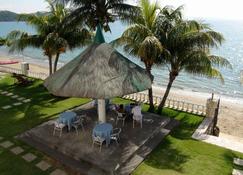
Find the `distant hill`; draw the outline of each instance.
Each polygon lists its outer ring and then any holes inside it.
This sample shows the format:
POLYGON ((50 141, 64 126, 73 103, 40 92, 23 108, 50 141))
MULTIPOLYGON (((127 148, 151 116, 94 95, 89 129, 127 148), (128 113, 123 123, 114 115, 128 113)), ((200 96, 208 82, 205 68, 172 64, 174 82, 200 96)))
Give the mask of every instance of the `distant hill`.
MULTIPOLYGON (((19 14, 9 11, 0 11, 0 22, 17 21, 18 17, 19 14)), ((36 12, 35 14, 39 16, 41 16, 47 14, 47 12, 36 12)))
POLYGON ((16 21, 17 19, 18 14, 14 13, 15 12, 5 11, 0 11, 0 21, 16 21))

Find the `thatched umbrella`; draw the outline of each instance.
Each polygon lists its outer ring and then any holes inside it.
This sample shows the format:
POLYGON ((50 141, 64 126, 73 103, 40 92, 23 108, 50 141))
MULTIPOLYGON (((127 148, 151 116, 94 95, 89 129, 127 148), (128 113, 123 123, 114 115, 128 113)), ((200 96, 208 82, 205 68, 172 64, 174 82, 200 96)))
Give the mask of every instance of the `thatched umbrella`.
POLYGON ((69 97, 73 97, 92 98, 98 99, 98 105, 99 121, 106 122, 105 109, 105 99, 116 97, 120 97, 129 94, 146 90, 146 89, 151 88, 151 81, 148 75, 145 70, 132 62, 128 59, 122 55, 109 44, 105 43, 103 35, 100 27, 98 27, 95 38, 94 43, 92 44, 78 56, 60 69, 52 75, 46 79, 44 84, 47 89, 53 94, 57 96, 69 97))

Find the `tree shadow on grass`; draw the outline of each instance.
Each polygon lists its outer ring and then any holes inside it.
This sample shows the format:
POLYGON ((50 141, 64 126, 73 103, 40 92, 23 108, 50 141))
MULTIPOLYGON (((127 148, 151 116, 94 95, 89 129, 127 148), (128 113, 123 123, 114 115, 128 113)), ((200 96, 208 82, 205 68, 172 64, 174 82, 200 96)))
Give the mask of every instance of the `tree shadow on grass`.
POLYGON ((39 107, 32 106, 31 109, 31 110, 26 109, 26 107, 21 110, 16 108, 13 109, 9 111, 5 111, 5 116, 1 117, 0 120, 1 125, 0 130, 1 135, 6 136, 14 136, 32 128, 40 124, 53 118, 55 118, 60 112, 61 111, 56 111, 49 113, 51 114, 44 113, 41 111, 39 107))
POLYGON ((166 116, 177 120, 180 121, 180 125, 171 132, 170 136, 167 137, 149 156, 144 162, 146 164, 154 168, 159 169, 170 169, 178 172, 183 173, 183 165, 191 159, 189 155, 183 154, 180 150, 173 146, 173 143, 172 143, 170 138, 173 137, 174 139, 185 140, 193 140, 191 137, 193 133, 200 124, 202 122, 203 118, 195 115, 193 115, 179 111, 172 110, 166 108, 163 112, 162 116, 166 116))
MULTIPOLYGON (((37 80, 32 83, 34 84, 24 87, 20 87, 16 85, 9 83, 5 83, 4 90, 6 90, 22 97, 29 98, 31 99, 31 102, 25 103, 19 106, 6 110, 0 112, 0 133, 7 136, 13 136, 38 125, 53 118, 59 114, 59 113, 74 107, 72 104, 67 105, 65 101, 67 98, 56 97, 49 94, 43 85, 43 81, 37 80)), ((15 99, 11 99, 11 103, 16 101, 15 99)))
POLYGON ((171 169, 182 173, 183 171, 183 164, 187 162, 190 158, 190 156, 184 154, 177 149, 176 150, 173 146, 173 142, 172 144, 169 139, 165 139, 148 157, 144 162, 146 164, 154 168, 159 169, 171 169))

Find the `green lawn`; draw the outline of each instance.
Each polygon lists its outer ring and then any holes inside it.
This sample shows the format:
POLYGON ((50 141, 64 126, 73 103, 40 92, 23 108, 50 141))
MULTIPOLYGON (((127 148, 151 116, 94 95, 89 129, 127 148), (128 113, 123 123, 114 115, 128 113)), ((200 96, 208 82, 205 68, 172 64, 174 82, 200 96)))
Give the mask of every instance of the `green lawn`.
POLYGON ((176 119, 181 121, 181 125, 157 147, 147 159, 138 167, 134 173, 134 175, 228 175, 232 173, 233 165, 233 157, 243 157, 243 155, 220 147, 216 146, 192 139, 191 137, 197 126, 201 123, 202 119, 201 117, 180 112, 176 112, 168 109, 164 111, 164 115, 168 115, 176 119))
MULTIPOLYGON (((10 97, 6 96, 0 94, 0 106, 6 106, 10 104, 11 102, 12 104, 12 101, 10 97)), ((1 108, 0 111, 2 110, 1 108)))
MULTIPOLYGON (((243 154, 241 154, 216 146, 192 139, 191 136, 203 119, 202 117, 172 110, 168 109, 163 110, 163 115, 180 120, 181 123, 179 127, 173 131, 171 135, 167 137, 134 172, 133 175, 228 175, 232 173, 233 165, 233 157, 242 157, 243 159, 243 154)), ((118 103, 126 103, 130 101, 118 99, 114 99, 113 102, 118 103)), ((147 110, 149 106, 144 105, 143 110, 147 110)))
MULTIPOLYGON (((31 99, 31 102, 6 110, 0 109, 0 136, 15 143, 15 145, 19 145, 25 149, 26 151, 33 152, 38 155, 38 159, 45 156, 34 149, 15 139, 14 136, 15 136, 44 122, 56 117, 59 113, 71 108, 75 107, 88 102, 90 99, 70 98, 61 98, 55 97, 49 94, 42 85, 42 81, 36 79, 31 86, 25 87, 15 86, 12 78, 8 77, 0 80, 0 90, 6 90, 22 97, 31 99)), ((0 148, 0 175, 44 175, 49 173, 44 173, 34 166, 37 160, 32 163, 28 163, 23 160, 20 156, 16 156, 7 149, 0 148)), ((16 102, 16 100, 6 96, 2 95, 0 97, 0 107, 11 104, 16 102)))
MULTIPOLYGON (((226 175, 231 174, 233 166, 232 162, 234 157, 243 157, 243 155, 212 145, 191 139, 191 135, 203 119, 202 117, 172 110, 166 109, 163 114, 181 121, 181 125, 157 147, 147 159, 135 170, 134 175, 207 175, 226 175)), ((47 158, 45 155, 25 144, 15 139, 14 136, 23 132, 57 116, 61 112, 74 107, 85 103, 89 101, 88 99, 68 98, 58 98, 51 95, 44 88, 40 80, 35 81, 33 85, 26 87, 21 87, 13 85, 13 81, 10 77, 0 80, 0 90, 7 90, 15 94, 31 99, 31 102, 8 110, 0 110, 0 136, 15 143, 15 145, 19 145, 27 151, 32 152, 38 155, 38 159, 31 163, 26 163, 20 156, 16 156, 7 149, 0 148, 0 175, 45 175, 49 174, 51 170, 45 173, 42 172, 34 166, 42 157, 47 158)), ((0 107, 9 103, 13 103, 16 101, 8 97, 0 95, 0 107)), ((113 99, 114 103, 127 103, 130 101, 117 98, 113 99)), ((145 104, 142 109, 145 111, 149 108, 145 104)))

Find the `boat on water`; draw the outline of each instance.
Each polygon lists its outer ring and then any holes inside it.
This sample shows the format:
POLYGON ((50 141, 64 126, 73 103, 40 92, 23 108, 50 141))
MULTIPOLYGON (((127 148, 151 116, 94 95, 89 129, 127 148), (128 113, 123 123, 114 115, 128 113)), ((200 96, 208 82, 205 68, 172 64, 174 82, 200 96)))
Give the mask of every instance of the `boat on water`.
POLYGON ((18 62, 20 61, 7 60, 5 61, 0 61, 0 65, 14 64, 20 63, 18 62))

